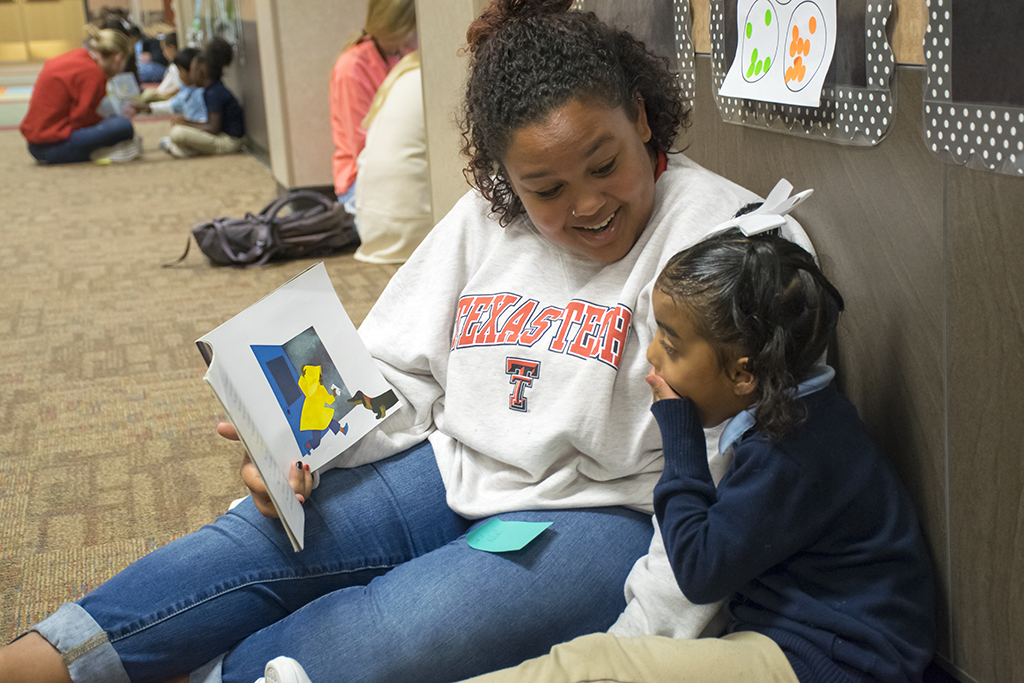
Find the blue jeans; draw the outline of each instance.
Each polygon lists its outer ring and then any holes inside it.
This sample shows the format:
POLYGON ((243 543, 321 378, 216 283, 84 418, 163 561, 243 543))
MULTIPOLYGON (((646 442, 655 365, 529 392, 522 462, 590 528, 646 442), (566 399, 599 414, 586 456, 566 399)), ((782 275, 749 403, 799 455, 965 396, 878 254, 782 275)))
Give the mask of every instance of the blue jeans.
POLYGON ((130 120, 121 116, 116 116, 105 119, 95 126, 73 130, 69 138, 61 142, 43 144, 29 143, 28 150, 36 160, 49 164, 59 164, 89 161, 91 153, 97 149, 111 146, 119 142, 132 139, 135 131, 130 120))
POLYGON ((63 653, 89 652, 70 664, 73 681, 122 681, 155 681, 191 672, 193 681, 253 683, 269 660, 282 654, 298 659, 314 682, 439 683, 456 681, 544 654, 555 644, 586 633, 606 630, 624 608, 623 582, 635 561, 647 551, 652 532, 649 515, 621 508, 531 511, 502 514, 501 519, 554 522, 536 540, 518 552, 493 554, 468 548, 465 535, 476 523, 450 511, 430 444, 426 442, 384 461, 358 468, 328 470, 306 505, 306 549, 295 554, 278 521, 263 518, 249 500, 207 526, 144 557, 74 605, 67 605, 35 628, 63 653))

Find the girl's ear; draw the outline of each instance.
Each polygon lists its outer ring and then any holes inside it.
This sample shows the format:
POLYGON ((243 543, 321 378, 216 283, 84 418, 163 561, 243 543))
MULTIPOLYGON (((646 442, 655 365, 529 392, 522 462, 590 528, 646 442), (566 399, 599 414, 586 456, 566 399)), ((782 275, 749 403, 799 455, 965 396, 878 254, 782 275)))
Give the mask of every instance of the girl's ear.
POLYGON ((730 368, 729 374, 729 378, 733 385, 733 389, 736 396, 741 397, 749 397, 753 395, 756 388, 756 379, 750 370, 750 361, 749 357, 743 357, 733 361, 730 368))

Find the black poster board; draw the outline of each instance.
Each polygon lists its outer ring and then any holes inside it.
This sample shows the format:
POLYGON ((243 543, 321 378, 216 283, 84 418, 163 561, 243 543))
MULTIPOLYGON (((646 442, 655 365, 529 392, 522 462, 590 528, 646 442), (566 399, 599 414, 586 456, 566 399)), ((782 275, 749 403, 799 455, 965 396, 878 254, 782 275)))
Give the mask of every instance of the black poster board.
MULTIPOLYGON (((854 145, 874 145, 880 142, 894 119, 895 105, 893 73, 895 62, 886 34, 886 25, 892 9, 892 0, 835 0, 837 27, 835 53, 823 86, 820 107, 802 107, 737 98, 723 97, 717 94, 734 59, 737 42, 737 0, 711 0, 711 31, 714 89, 721 116, 727 122, 854 145)), ((773 4, 787 5, 801 0, 767 0, 773 4)))
POLYGON ((1012 175, 1024 175, 1024 38, 1021 34, 1024 23, 1024 3, 1001 0, 930 0, 929 21, 924 45, 927 74, 924 108, 926 143, 931 151, 950 162, 1012 175))

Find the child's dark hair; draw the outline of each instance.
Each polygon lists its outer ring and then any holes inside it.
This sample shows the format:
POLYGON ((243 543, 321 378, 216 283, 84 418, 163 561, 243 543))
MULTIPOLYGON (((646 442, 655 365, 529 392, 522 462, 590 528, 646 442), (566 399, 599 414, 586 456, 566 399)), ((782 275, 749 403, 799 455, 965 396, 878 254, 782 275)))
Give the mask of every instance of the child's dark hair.
POLYGON ((196 56, 200 55, 200 51, 196 48, 188 47, 177 52, 173 60, 174 65, 178 67, 179 71, 184 71, 186 72, 190 70, 192 63, 196 56))
POLYGON ((469 159, 464 175, 489 200, 503 227, 523 212, 523 205, 514 192, 501 163, 513 134, 574 99, 592 99, 610 107, 622 107, 633 120, 638 116, 638 96, 642 97, 652 135, 649 146, 657 152, 668 152, 679 129, 687 124, 688 114, 677 75, 671 72, 667 58, 656 56, 630 34, 605 25, 593 13, 568 12, 573 0, 495 0, 472 25, 466 35, 472 59, 460 123, 464 142, 462 152, 469 159))
POLYGON ((224 69, 232 63, 234 54, 232 45, 222 38, 218 37, 213 37, 206 45, 204 52, 209 78, 211 83, 215 83, 221 80, 224 69))
POLYGON ((671 257, 654 285, 677 303, 690 307, 696 332, 716 349, 721 365, 748 356, 748 369, 756 379, 754 414, 756 426, 773 441, 781 438, 805 419, 794 390, 823 355, 845 304, 839 292, 822 273, 809 252, 778 235, 764 234, 747 237, 739 230, 731 228, 671 257))
POLYGON ((161 39, 165 45, 170 47, 177 48, 178 46, 177 39, 177 35, 174 31, 163 35, 161 39))

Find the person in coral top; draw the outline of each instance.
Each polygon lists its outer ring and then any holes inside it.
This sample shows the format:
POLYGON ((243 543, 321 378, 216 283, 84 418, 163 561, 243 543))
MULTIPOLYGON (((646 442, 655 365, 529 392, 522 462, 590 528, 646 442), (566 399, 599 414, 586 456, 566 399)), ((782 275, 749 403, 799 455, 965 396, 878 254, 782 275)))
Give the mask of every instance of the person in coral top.
POLYGON ((354 213, 354 185, 357 173, 356 160, 365 143, 366 130, 361 128, 377 90, 393 66, 406 54, 416 48, 416 22, 414 0, 369 0, 366 24, 359 37, 347 46, 333 66, 330 83, 330 120, 335 151, 332 158, 334 187, 339 200, 354 213))
MULTIPOLYGON (((99 29, 91 25, 86 27, 88 36, 84 46, 48 60, 44 65, 35 83, 28 110, 19 128, 33 157, 42 163, 55 164, 88 161, 96 150, 134 144, 134 132, 131 122, 121 115, 105 119, 96 111, 107 92, 107 80, 121 72, 132 49, 132 42, 125 34, 109 29, 99 29)), ((124 149, 116 156, 125 157, 128 150, 124 149)))

